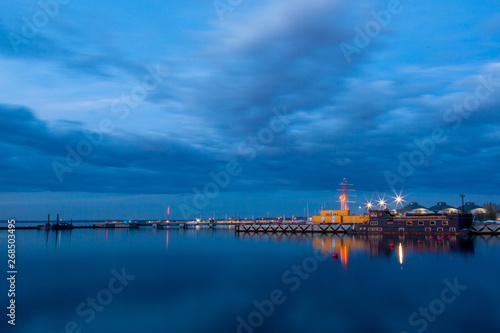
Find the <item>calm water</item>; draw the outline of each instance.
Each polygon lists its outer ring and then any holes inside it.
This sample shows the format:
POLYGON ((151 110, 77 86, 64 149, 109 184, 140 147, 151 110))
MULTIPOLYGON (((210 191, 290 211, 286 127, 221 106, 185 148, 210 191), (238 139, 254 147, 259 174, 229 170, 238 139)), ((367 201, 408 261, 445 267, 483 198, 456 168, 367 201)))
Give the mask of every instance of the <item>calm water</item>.
MULTIPOLYGON (((305 235, 235 235, 233 230, 221 229, 182 230, 178 229, 102 230, 59 231, 17 231, 17 323, 14 332, 200 332, 424 332, 492 332, 500 329, 500 237, 453 238, 440 242, 423 237, 368 237, 305 235), (339 260, 333 260, 332 253, 339 254, 339 260)), ((6 231, 0 231, 0 243, 6 268, 6 231)), ((5 307, 7 286, 3 278, 0 285, 5 307)), ((3 309, 1 332, 5 332, 6 317, 3 309)))

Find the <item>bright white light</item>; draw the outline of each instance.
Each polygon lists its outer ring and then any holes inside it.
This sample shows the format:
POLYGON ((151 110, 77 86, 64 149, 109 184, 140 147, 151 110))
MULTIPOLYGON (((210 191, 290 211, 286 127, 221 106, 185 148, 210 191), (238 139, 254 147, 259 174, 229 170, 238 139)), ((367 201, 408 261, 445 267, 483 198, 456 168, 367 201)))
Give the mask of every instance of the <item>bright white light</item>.
POLYGON ((383 209, 387 208, 387 202, 385 198, 385 193, 381 196, 377 194, 378 198, 378 201, 376 201, 377 206, 378 204, 379 209, 383 209))
POLYGON ((399 243, 399 260, 400 264, 403 264, 403 250, 402 245, 403 244, 399 243))
POLYGON ((395 191, 395 195, 394 197, 390 197, 394 199, 394 203, 396 203, 396 209, 397 209, 399 205, 403 206, 404 198, 405 196, 402 195, 402 189, 398 195, 395 191))
POLYGON ((385 201, 384 200, 380 200, 379 202, 379 206, 381 207, 385 207, 386 205, 385 201))

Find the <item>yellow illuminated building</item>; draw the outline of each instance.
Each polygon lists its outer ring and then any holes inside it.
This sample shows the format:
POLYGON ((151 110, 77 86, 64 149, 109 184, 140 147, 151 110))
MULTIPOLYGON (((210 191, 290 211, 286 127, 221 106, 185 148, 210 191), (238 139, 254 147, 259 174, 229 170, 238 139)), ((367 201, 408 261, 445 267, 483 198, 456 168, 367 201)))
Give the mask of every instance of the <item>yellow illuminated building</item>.
POLYGON ((365 223, 369 220, 368 216, 360 215, 351 215, 348 204, 354 201, 349 201, 349 197, 354 190, 347 188, 353 184, 348 184, 346 179, 344 178, 341 184, 340 182, 341 189, 337 190, 341 192, 341 194, 339 197, 339 201, 341 206, 341 210, 321 210, 319 216, 312 216, 312 223, 337 223, 352 224, 365 223))
POLYGON ((368 221, 368 216, 360 215, 350 215, 350 210, 321 210, 320 216, 312 216, 312 223, 338 223, 351 224, 364 223, 368 221))

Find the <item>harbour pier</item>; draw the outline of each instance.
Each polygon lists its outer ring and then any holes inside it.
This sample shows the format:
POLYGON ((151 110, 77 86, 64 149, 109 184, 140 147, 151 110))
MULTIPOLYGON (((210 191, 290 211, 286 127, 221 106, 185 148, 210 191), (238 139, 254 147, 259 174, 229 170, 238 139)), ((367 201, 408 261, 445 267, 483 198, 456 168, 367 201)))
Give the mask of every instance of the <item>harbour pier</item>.
POLYGON ((355 224, 339 224, 341 223, 333 224, 332 223, 326 224, 305 222, 303 223, 290 223, 270 224, 256 223, 238 224, 235 229, 236 233, 341 233, 354 232, 356 228, 355 224))

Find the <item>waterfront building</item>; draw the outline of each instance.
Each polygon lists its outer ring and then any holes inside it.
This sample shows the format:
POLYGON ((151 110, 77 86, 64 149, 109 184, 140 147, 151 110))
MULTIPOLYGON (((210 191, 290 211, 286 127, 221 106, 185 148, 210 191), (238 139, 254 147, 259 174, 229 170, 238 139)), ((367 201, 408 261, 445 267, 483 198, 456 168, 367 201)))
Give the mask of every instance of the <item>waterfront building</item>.
POLYGON ((464 206, 457 207, 458 210, 462 211, 462 207, 464 212, 473 214, 474 215, 481 214, 485 214, 487 213, 487 209, 483 207, 477 205, 473 202, 466 202, 464 206))
POLYGON ((447 214, 445 215, 453 214, 457 214, 459 213, 459 209, 458 209, 446 204, 446 202, 438 202, 437 205, 433 206, 428 208, 429 211, 439 214, 447 214))

